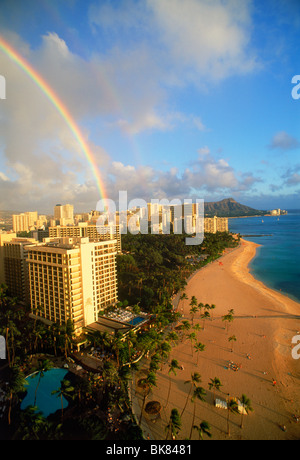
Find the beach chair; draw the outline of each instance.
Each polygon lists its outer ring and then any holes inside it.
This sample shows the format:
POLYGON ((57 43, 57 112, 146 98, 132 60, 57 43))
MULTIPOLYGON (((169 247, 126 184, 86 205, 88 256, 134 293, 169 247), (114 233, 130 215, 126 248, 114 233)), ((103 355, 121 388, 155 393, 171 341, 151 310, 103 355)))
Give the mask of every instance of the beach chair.
POLYGON ((227 402, 218 398, 216 398, 215 401, 215 407, 222 409, 228 410, 227 409, 227 402))

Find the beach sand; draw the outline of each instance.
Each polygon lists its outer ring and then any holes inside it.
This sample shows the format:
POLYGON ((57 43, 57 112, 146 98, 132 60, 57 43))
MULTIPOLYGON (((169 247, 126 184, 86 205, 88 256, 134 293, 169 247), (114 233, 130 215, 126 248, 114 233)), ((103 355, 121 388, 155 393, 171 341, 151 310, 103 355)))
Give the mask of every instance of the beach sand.
MULTIPOLYGON (((292 338, 300 329, 300 304, 281 294, 268 288, 252 276, 248 267, 249 263, 255 255, 258 245, 242 240, 239 248, 227 252, 222 258, 208 265, 196 273, 189 281, 185 291, 189 299, 179 303, 178 310, 183 310, 183 318, 192 322, 189 303, 192 296, 196 297, 198 302, 216 305, 212 320, 206 320, 204 330, 197 332, 197 340, 206 345, 205 351, 199 353, 197 365, 197 353, 192 350, 190 339, 186 339, 174 346, 168 360, 177 359, 183 370, 178 370, 177 375, 171 374, 171 391, 168 403, 167 398, 169 386, 168 363, 164 364, 162 370, 157 372, 157 387, 153 387, 146 401, 157 400, 162 404, 161 418, 153 422, 145 415, 142 426, 146 436, 151 439, 162 440, 166 439, 165 429, 172 409, 177 408, 180 414, 187 400, 190 384, 186 383, 194 372, 199 372, 202 380, 200 384, 206 391, 205 402, 197 401, 194 425, 199 425, 204 419, 211 425, 212 440, 230 439, 235 440, 265 440, 300 439, 300 422, 296 423, 293 418, 294 413, 300 417, 300 360, 294 360, 291 353, 292 347, 292 338), (230 414, 230 437, 227 433, 227 410, 214 407, 213 390, 209 391, 208 382, 217 376, 223 385, 220 392, 216 392, 216 397, 225 400, 228 396, 239 397, 244 393, 251 401, 254 412, 244 416, 244 428, 240 429, 241 415, 230 414), (222 318, 230 309, 234 309, 234 320, 226 331, 222 318), (228 367, 229 360, 241 366, 237 372, 228 367), (238 340, 233 344, 233 353, 228 338, 234 334, 238 340), (274 386, 273 379, 277 382, 274 386)), ((177 439, 181 440, 189 438, 193 416, 194 404, 189 401, 182 418, 182 428, 177 439)), ((142 396, 137 391, 136 396, 136 412, 140 412, 142 396)), ((141 377, 150 362, 145 360, 141 369, 136 376, 136 380, 141 377)), ((203 321, 197 313, 194 319, 194 324, 198 323, 203 327, 203 321)), ((194 429, 192 439, 198 439, 198 433, 194 429)))

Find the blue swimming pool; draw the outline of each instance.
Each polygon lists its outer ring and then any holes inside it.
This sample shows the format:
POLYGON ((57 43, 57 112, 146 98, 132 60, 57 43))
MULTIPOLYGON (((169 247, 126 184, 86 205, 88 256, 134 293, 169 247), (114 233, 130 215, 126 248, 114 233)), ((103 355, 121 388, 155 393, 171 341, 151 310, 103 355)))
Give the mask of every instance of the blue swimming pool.
MULTIPOLYGON (((37 392, 36 406, 38 406, 38 410, 42 412, 45 418, 52 414, 61 409, 61 399, 56 394, 52 396, 51 392, 59 389, 61 385, 61 380, 63 380, 68 372, 68 370, 58 368, 54 368, 44 373, 44 375, 40 381, 37 392)), ((21 404, 21 409, 23 410, 30 405, 34 406, 35 394, 39 378, 39 373, 36 373, 26 378, 27 383, 26 387, 27 393, 21 404)), ((65 409, 68 405, 68 402, 63 396, 63 406, 65 409)))
POLYGON ((127 323, 131 325, 134 326, 146 320, 145 319, 144 317, 138 317, 140 316, 133 318, 132 320, 127 323))

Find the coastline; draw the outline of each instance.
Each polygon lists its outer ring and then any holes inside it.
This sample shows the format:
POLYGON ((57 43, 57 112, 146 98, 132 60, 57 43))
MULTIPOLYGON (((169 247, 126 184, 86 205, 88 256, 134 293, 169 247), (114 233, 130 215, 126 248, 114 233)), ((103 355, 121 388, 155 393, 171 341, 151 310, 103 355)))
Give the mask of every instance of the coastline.
MULTIPOLYGON (((206 345, 205 351, 196 356, 189 338, 173 347, 169 360, 176 359, 184 369, 171 376, 172 388, 168 403, 167 398, 169 383, 168 364, 164 365, 162 371, 157 372, 157 383, 148 399, 161 401, 162 406, 168 405, 161 411, 161 419, 155 423, 148 421, 152 439, 165 439, 165 427, 168 422, 171 410, 176 407, 180 414, 186 402, 190 386, 186 381, 190 380, 192 372, 200 372, 202 382, 198 384, 206 390, 205 402, 197 402, 195 425, 204 420, 211 424, 212 439, 300 439, 300 424, 296 424, 292 414, 300 415, 299 379, 300 375, 299 361, 293 359, 291 353, 291 339, 300 329, 300 304, 266 286, 260 281, 256 280, 250 271, 249 264, 255 255, 259 245, 242 239, 240 246, 198 271, 188 282, 186 290, 189 300, 180 302, 179 311, 183 310, 183 319, 191 321, 189 301, 194 295, 199 302, 217 305, 211 321, 206 321, 204 330, 197 332, 197 340, 206 345), (208 388, 208 382, 215 377, 219 377, 223 386, 216 396, 224 400, 229 396, 239 397, 244 393, 251 401, 254 412, 244 418, 244 429, 240 429, 240 416, 231 415, 231 437, 227 436, 227 411, 214 407, 213 393, 208 388), (229 336, 235 335, 237 339, 232 353, 222 318, 230 309, 234 309, 234 322, 230 325, 229 336), (235 372, 228 367, 229 360, 239 365, 239 371, 235 372)), ((182 428, 177 439, 188 439, 190 431, 190 425, 193 415, 194 405, 189 401, 182 419, 182 428)), ((197 314, 193 322, 202 325, 203 321, 197 314)), ((191 439, 198 439, 198 434, 194 431, 191 439)), ((145 361, 144 365, 145 369, 149 362, 145 361)))

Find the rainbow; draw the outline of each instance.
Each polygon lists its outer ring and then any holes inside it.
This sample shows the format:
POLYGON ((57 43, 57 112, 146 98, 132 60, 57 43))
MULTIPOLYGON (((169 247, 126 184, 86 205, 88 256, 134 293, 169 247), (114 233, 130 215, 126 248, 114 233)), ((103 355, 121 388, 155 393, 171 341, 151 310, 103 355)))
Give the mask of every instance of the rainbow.
POLYGON ((96 181, 99 192, 102 199, 107 199, 105 188, 95 159, 92 152, 84 138, 79 128, 67 108, 40 74, 19 54, 14 50, 12 46, 8 43, 0 36, 0 49, 20 67, 38 86, 61 115, 69 127, 79 144, 91 168, 96 181))

